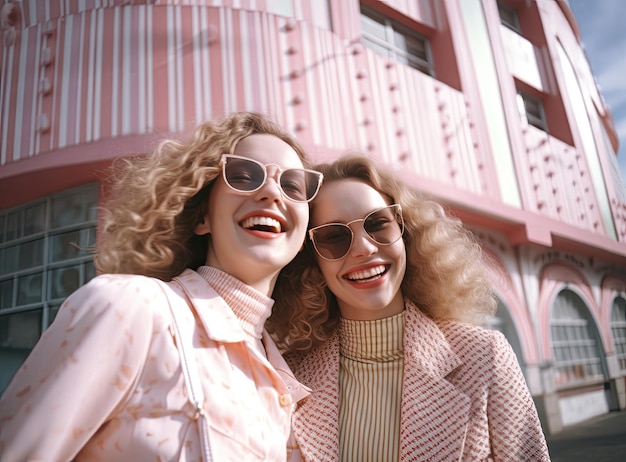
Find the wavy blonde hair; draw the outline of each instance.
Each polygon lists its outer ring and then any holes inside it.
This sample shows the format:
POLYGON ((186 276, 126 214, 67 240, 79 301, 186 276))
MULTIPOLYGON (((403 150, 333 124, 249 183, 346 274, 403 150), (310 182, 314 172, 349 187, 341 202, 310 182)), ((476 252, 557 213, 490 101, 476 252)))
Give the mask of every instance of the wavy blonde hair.
POLYGON ((164 140, 148 155, 117 159, 111 166, 111 196, 104 208, 104 222, 94 258, 96 269, 101 273, 125 273, 146 275, 167 281, 187 268, 196 269, 205 262, 208 249, 208 237, 195 235, 194 230, 206 214, 209 194, 214 181, 221 172, 219 162, 223 153, 232 153, 240 140, 254 134, 271 134, 283 140, 295 150, 307 169, 310 165, 304 150, 297 141, 277 124, 261 114, 250 112, 238 112, 224 118, 211 120, 196 127, 191 140, 185 143, 174 140, 164 140))
MULTIPOLYGON (((362 181, 402 207, 405 229, 403 237, 407 255, 407 268, 401 287, 402 293, 431 318, 462 321, 479 324, 495 310, 496 302, 486 268, 486 258, 479 243, 461 221, 447 213, 441 204, 420 195, 367 157, 351 154, 330 163, 313 167, 324 174, 324 186, 336 181, 348 178, 362 181)), ((320 270, 311 243, 307 241, 307 251, 300 253, 280 274, 273 296, 276 302, 267 327, 284 351, 304 351, 327 340, 337 327, 340 316, 336 298, 329 290, 320 270)), ((315 207, 315 199, 310 208, 315 207)))

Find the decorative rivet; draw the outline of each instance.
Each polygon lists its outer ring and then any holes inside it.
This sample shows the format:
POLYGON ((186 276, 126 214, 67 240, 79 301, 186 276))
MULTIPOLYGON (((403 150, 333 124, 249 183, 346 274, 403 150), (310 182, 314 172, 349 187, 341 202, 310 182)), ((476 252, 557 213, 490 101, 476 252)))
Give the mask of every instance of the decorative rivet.
POLYGON ((55 29, 55 25, 53 21, 49 21, 45 22, 42 28, 42 34, 46 36, 48 36, 52 35, 55 29))
POLYGON ((42 94, 46 94, 50 93, 52 86, 51 82, 50 81, 48 77, 42 76, 39 83, 39 90, 42 94))
POLYGON ((47 115, 45 114, 40 114, 38 120, 38 127, 39 131, 43 133, 48 131, 50 128, 49 120, 47 115))
POLYGON ((40 61, 42 66, 46 66, 49 65, 52 61, 52 52, 50 48, 47 47, 42 50, 41 59, 40 61))
POLYGON ((284 30, 288 32, 294 30, 296 26, 296 20, 293 18, 288 18, 286 21, 284 30))

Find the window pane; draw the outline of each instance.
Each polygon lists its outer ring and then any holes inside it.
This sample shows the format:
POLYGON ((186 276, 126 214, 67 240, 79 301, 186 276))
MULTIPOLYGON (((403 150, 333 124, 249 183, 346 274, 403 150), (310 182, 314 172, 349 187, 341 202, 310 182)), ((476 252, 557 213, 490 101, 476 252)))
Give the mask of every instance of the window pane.
POLYGON ((380 21, 366 14, 361 14, 361 24, 363 36, 364 35, 375 37, 383 41, 385 40, 386 33, 385 30, 385 25, 380 21))
POLYGON ((427 52, 426 41, 421 38, 396 31, 394 33, 394 43, 396 48, 405 52, 412 56, 417 57, 423 60, 427 60, 427 52))
POLYGON ((72 266, 63 268, 56 269, 49 272, 50 296, 51 299, 63 299, 80 287, 80 266, 72 266))
POLYGON ((85 263, 85 278, 82 284, 84 284, 96 277, 96 270, 92 260, 85 263))
POLYGON ((49 311, 48 326, 52 324, 54 321, 61 305, 62 304, 51 304, 49 307, 49 311))
POLYGON ((94 221, 97 215, 97 188, 91 188, 80 191, 80 193, 69 194, 51 199, 50 227, 53 229, 79 223, 94 221))
POLYGON ((21 270, 41 266, 43 263, 43 238, 23 243, 19 245, 19 269, 21 270))
POLYGON ((19 236, 18 232, 19 222, 19 212, 12 212, 7 215, 6 222, 6 231, 5 240, 8 241, 15 239, 19 236))
POLYGON ((498 2, 498 7, 500 19, 502 24, 519 33, 520 32, 519 23, 518 17, 516 11, 509 7, 498 2))
POLYGON ((84 256, 90 255, 91 251, 95 246, 96 234, 95 228, 87 228, 83 229, 71 231, 62 234, 58 234, 50 237, 50 243, 49 262, 57 262, 84 256))
POLYGON ((35 345, 39 338, 41 333, 41 310, 34 310, 20 313, 0 316, 0 344, 3 349, 26 349, 30 350, 35 345))
POLYGON ((614 302, 611 314, 611 331, 615 348, 616 355, 621 369, 626 371, 626 300, 622 298, 616 298, 614 302))
POLYGON ((5 235, 6 214, 0 214, 0 244, 4 242, 6 238, 5 235))
POLYGON ((26 236, 38 233, 43 232, 45 228, 45 203, 41 203, 27 208, 24 211, 24 236, 26 236))
POLYGON ((428 39, 415 32, 411 29, 396 21, 372 11, 368 8, 361 6, 361 27, 363 44, 377 53, 385 57, 394 59, 400 63, 421 71, 429 75, 433 75, 433 65, 429 58, 428 45, 428 39))
POLYGON ((17 306, 25 305, 42 302, 42 277, 41 273, 36 273, 36 274, 19 277, 17 281, 18 290, 17 301, 17 306))
POLYGON ((0 282, 0 309, 9 308, 13 306, 13 279, 11 278, 0 282))
POLYGON ((0 274, 6 274, 11 273, 17 271, 18 267, 18 252, 19 246, 15 245, 16 246, 11 246, 4 249, 0 249, 0 274))
POLYGON ((17 314, 0 316, 0 393, 2 393, 9 383, 30 352, 37 341, 41 333, 41 311, 37 310, 17 314))

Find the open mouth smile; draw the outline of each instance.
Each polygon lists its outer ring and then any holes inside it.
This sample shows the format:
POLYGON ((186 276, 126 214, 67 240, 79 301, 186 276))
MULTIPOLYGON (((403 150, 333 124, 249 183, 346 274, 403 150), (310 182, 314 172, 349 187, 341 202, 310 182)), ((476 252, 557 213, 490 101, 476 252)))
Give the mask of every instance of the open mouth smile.
POLYGON ((265 216, 253 216, 245 219, 240 222, 240 226, 248 230, 276 233, 279 233, 283 232, 283 227, 279 220, 271 217, 265 216))
POLYGON ((368 282, 373 281, 382 277, 389 269, 389 265, 379 265, 363 270, 355 271, 342 276, 346 279, 352 282, 368 282))

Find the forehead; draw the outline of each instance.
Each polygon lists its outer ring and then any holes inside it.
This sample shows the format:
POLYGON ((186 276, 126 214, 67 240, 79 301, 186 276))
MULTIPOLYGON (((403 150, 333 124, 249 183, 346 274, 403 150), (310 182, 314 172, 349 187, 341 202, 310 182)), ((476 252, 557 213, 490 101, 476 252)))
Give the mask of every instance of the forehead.
POLYGON ((354 179, 346 179, 332 182, 322 186, 322 188, 315 199, 311 217, 312 226, 316 226, 327 223, 334 222, 346 223, 355 219, 363 218, 369 213, 374 210, 388 205, 388 202, 383 195, 367 184, 361 181, 354 179))
POLYGON ((283 168, 302 168, 302 163, 296 151, 287 143, 281 139, 273 135, 267 134, 253 134, 239 141, 234 150, 234 154, 253 159, 265 164, 276 164, 283 168))

